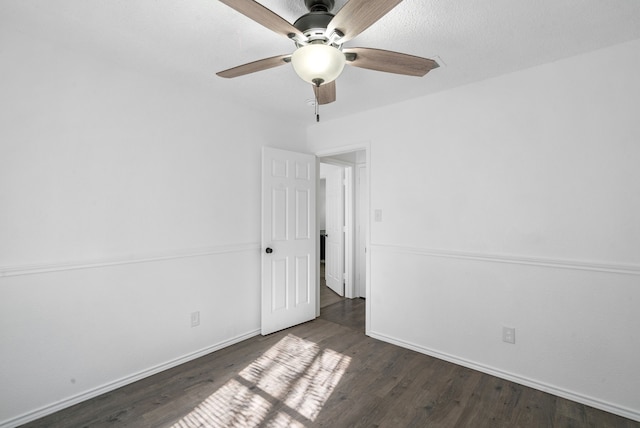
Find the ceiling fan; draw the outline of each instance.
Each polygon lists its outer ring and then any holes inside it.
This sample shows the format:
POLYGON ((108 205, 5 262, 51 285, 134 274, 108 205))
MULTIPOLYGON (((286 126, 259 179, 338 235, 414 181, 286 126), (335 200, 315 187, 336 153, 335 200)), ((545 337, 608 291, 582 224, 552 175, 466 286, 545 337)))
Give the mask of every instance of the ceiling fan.
POLYGON ((269 29, 294 41, 296 49, 293 53, 267 58, 228 69, 217 73, 219 77, 232 78, 291 63, 297 74, 304 80, 312 84, 316 100, 316 106, 336 101, 336 89, 335 80, 341 73, 345 64, 366 69, 412 76, 423 76, 431 70, 438 67, 438 63, 434 60, 386 50, 358 47, 343 48, 343 44, 357 36, 397 6, 403 0, 349 0, 335 15, 330 12, 334 5, 334 0, 303 0, 309 12, 299 18, 292 24, 254 0, 219 0, 223 3, 269 29))

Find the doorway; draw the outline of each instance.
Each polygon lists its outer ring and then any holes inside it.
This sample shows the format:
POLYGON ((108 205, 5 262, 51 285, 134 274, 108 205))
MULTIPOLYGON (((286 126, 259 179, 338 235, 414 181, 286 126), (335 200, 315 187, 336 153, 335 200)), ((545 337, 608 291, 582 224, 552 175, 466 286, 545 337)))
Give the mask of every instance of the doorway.
POLYGON ((369 211, 368 200, 369 191, 368 178, 368 146, 361 148, 318 154, 319 168, 317 215, 320 240, 319 263, 319 272, 318 315, 322 306, 326 306, 327 300, 334 301, 344 299, 366 298, 367 292, 368 263, 366 250, 368 239, 368 215, 369 211))

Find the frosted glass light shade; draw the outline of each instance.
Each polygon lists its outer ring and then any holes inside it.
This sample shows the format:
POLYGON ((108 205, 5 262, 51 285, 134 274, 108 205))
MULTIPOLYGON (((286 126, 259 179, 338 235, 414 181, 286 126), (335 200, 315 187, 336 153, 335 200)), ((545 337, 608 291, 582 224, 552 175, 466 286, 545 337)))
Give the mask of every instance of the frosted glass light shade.
POLYGON ((319 81, 321 84, 328 83, 336 79, 341 73, 345 64, 345 58, 343 53, 334 47, 322 44, 310 44, 298 48, 292 55, 291 62, 296 73, 305 81, 314 84, 319 81))

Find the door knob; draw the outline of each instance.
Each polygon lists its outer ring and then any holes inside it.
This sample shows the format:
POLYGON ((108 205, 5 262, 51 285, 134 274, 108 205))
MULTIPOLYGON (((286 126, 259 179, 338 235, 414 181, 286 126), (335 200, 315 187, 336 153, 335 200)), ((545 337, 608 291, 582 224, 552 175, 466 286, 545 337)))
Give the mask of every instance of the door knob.
POLYGON ((273 249, 268 247, 267 249, 266 247, 266 252, 267 254, 271 254, 273 251, 273 249))

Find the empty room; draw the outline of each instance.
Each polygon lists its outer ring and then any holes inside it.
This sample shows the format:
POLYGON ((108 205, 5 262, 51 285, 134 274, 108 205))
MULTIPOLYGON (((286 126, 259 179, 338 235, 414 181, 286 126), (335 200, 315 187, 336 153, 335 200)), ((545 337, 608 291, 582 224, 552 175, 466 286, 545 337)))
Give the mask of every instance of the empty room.
POLYGON ((436 0, 2 0, 0 10, 0 428, 104 426, 177 427, 451 426, 490 427, 589 426, 640 427, 640 3, 636 0, 564 0, 468 2, 436 0))

